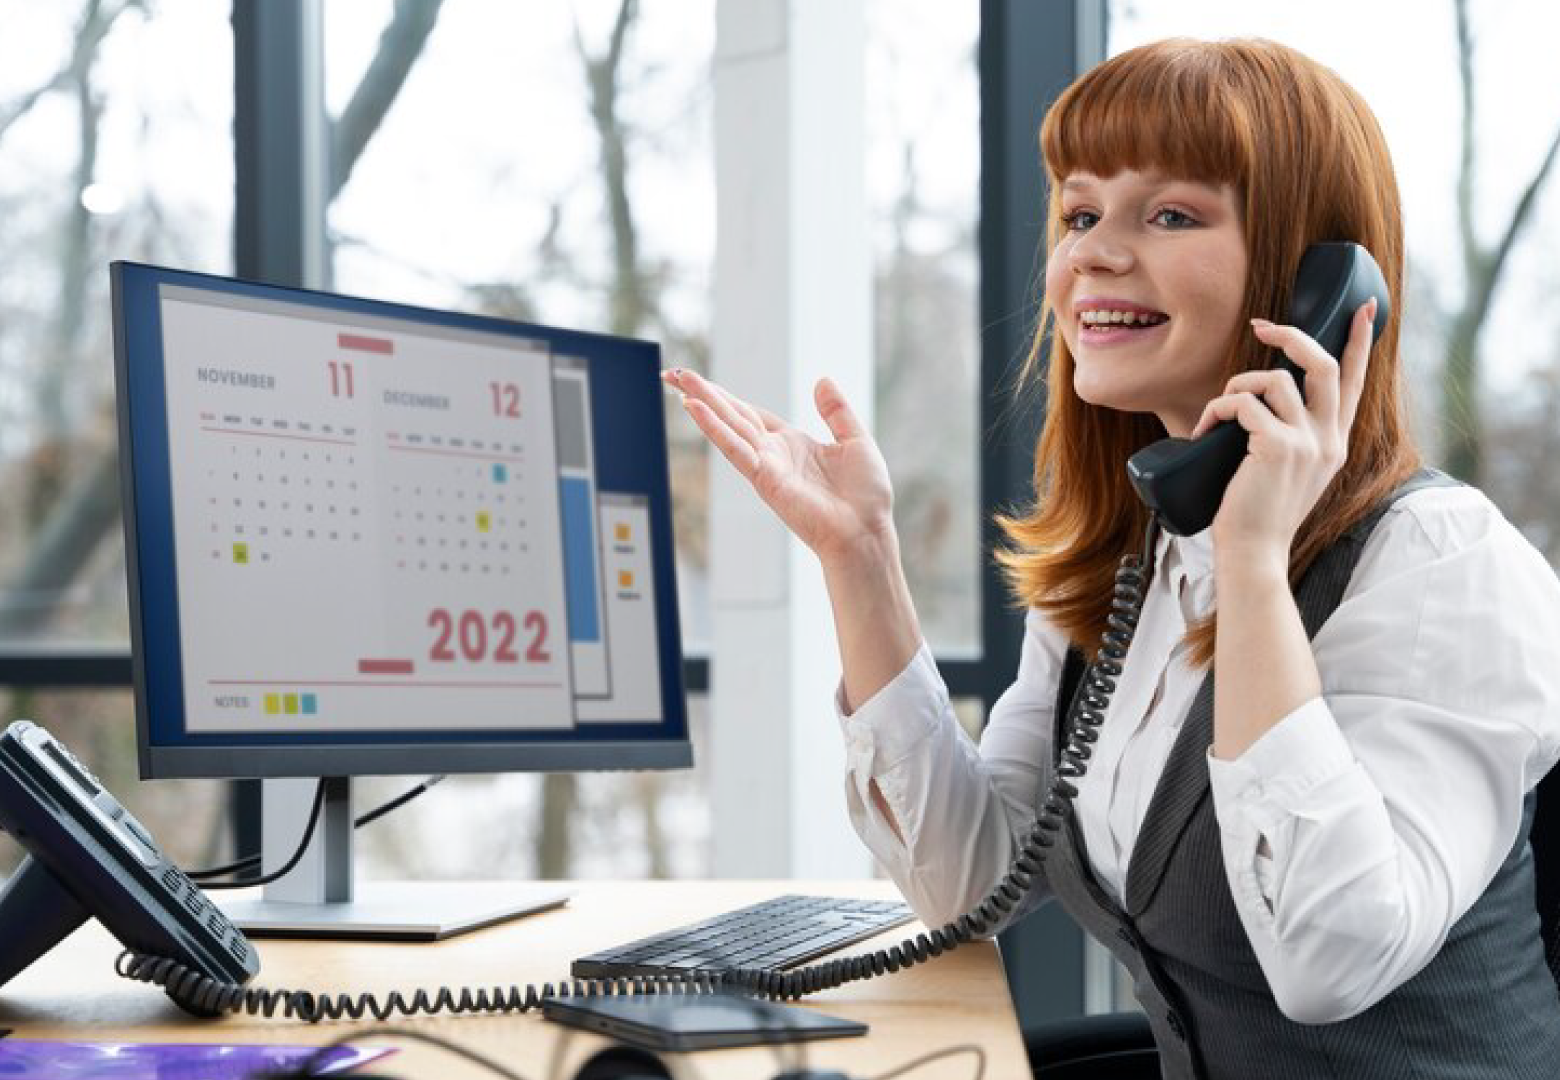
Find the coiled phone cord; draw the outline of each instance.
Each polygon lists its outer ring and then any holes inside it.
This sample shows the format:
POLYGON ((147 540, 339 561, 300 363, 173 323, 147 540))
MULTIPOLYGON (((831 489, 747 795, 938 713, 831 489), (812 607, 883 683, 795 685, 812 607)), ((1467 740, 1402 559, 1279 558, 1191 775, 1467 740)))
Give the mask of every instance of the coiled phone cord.
POLYGON ((211 978, 171 959, 125 950, 116 961, 116 972, 126 978, 158 986, 186 1008, 208 1015, 232 1013, 271 1017, 277 1014, 311 1022, 371 1015, 380 1022, 396 1015, 452 1013, 524 1013, 539 1008, 544 998, 637 993, 703 994, 733 992, 776 1000, 789 1000, 916 965, 992 932, 1024 898, 1071 813, 1079 790, 1136 630, 1152 573, 1153 553, 1160 527, 1157 517, 1149 518, 1141 553, 1124 556, 1117 570, 1106 631, 1072 701, 1053 781, 1021 846, 1003 878, 975 908, 955 920, 883 950, 821 962, 794 971, 736 968, 713 972, 600 979, 575 979, 555 984, 413 992, 409 998, 395 990, 382 1000, 372 993, 336 994, 244 987, 211 978))

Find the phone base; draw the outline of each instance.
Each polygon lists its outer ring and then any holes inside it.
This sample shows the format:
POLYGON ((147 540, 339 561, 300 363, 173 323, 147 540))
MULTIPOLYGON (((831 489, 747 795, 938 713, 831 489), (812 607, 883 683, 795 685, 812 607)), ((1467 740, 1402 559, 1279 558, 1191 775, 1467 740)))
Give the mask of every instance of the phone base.
POLYGON ((412 942, 436 941, 515 918, 562 906, 573 892, 563 884, 520 882, 485 883, 447 882, 357 882, 353 900, 341 902, 300 903, 244 897, 222 897, 215 899, 229 919, 251 937, 377 940, 412 942))
POLYGON ((63 885, 50 869, 29 855, 19 865, 0 892, 0 987, 6 983, 88 920, 89 913, 63 885))

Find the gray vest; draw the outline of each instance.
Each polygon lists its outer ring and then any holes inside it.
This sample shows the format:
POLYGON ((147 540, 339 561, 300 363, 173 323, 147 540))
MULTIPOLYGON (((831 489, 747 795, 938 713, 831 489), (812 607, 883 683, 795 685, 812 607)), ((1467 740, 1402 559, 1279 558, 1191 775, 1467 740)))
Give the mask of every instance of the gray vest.
MULTIPOLYGON (((1213 732, 1213 677, 1211 671, 1199 689, 1156 787, 1129 862, 1124 911, 1094 878, 1075 819, 1071 817, 1045 863, 1047 882, 1065 909, 1129 971, 1154 1033, 1165 1080, 1553 1080, 1560 1075, 1560 994, 1543 956, 1529 834, 1535 800, 1530 793, 1519 837, 1483 895, 1452 928, 1446 942, 1428 966, 1367 1011, 1346 1021, 1314 1026, 1295 1023, 1280 1013, 1246 936, 1227 884, 1205 757, 1213 732)), ((1311 637, 1338 605, 1366 540, 1392 501, 1417 487, 1455 482, 1426 469, 1318 558, 1295 590, 1299 609, 1311 637)), ((1058 698, 1058 725, 1085 666, 1076 650, 1068 656, 1058 698)))

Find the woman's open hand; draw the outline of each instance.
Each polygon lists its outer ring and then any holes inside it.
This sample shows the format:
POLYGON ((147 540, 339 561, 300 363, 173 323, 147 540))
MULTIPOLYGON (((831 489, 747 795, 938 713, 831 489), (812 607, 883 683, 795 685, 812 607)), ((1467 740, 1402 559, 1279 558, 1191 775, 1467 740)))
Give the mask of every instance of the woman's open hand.
POLYGON ((682 393, 683 404, 698 427, 791 531, 826 564, 847 561, 863 550, 892 537, 892 487, 882 454, 832 380, 822 378, 814 389, 815 404, 834 441, 821 442, 791 426, 776 415, 736 397, 718 385, 685 368, 663 372, 663 381, 682 393))

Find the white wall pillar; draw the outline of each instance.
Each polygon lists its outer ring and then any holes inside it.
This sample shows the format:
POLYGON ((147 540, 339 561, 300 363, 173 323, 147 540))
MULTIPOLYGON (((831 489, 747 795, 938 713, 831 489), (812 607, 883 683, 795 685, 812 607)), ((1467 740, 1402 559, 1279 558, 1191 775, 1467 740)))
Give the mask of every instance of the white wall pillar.
MULTIPOLYGON (((864 177, 864 20, 862 0, 718 0, 714 81, 717 203, 713 349, 714 377, 736 392, 827 438, 812 402, 812 386, 823 374, 834 378, 870 428, 872 411, 871 261, 864 177)), ((831 615, 816 560, 781 525, 717 453, 711 487, 712 607, 711 765, 715 875, 729 877, 859 877, 872 863, 848 824, 843 799, 843 749, 831 702, 840 668, 831 615)))

